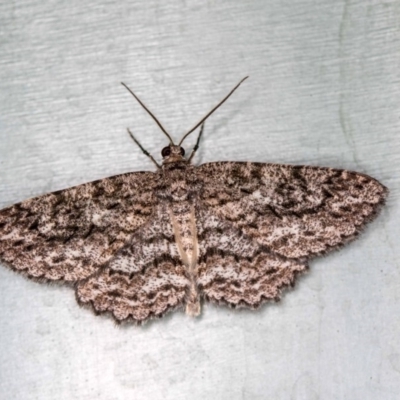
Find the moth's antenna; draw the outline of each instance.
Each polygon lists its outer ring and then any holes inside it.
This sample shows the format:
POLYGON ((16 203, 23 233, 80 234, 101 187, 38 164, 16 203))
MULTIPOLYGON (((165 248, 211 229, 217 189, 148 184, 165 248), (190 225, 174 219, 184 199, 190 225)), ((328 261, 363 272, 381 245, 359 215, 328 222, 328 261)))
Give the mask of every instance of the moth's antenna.
POLYGON ((137 140, 129 129, 127 129, 128 133, 133 140, 138 146, 145 155, 148 156, 157 167, 158 168, 160 169, 161 167, 149 152, 143 148, 139 141, 137 140))
POLYGON ((170 136, 162 125, 154 115, 144 104, 134 93, 127 85, 122 82, 121 83, 133 96, 138 102, 147 112, 153 119, 164 133, 168 138, 172 146, 174 144, 172 139, 171 136, 170 136))
POLYGON ((191 129, 185 134, 179 143, 178 145, 179 147, 190 133, 191 133, 199 126, 215 111, 228 99, 243 82, 244 81, 249 77, 247 76, 241 80, 231 91, 228 95, 213 108, 207 115, 203 118, 191 129))

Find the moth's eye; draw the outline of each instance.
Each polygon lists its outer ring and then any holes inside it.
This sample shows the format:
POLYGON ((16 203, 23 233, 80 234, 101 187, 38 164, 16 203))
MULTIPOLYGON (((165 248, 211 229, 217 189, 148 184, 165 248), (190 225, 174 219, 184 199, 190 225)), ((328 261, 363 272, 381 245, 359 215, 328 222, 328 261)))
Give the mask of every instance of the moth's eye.
POLYGON ((180 152, 183 157, 185 155, 185 151, 184 148, 180 147, 180 152))
POLYGON ((161 154, 163 158, 167 157, 168 156, 171 154, 171 150, 169 146, 164 148, 163 147, 161 154))

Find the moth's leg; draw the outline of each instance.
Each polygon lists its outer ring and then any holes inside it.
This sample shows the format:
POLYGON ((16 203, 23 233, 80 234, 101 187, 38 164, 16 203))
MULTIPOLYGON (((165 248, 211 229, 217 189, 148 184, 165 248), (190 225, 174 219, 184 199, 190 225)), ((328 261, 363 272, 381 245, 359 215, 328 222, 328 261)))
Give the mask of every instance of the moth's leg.
POLYGON ((204 122, 201 126, 201 128, 195 145, 188 160, 189 164, 190 162, 198 148, 199 148, 200 139, 202 135, 204 128, 204 122))
POLYGON ((128 133, 133 140, 138 146, 145 155, 151 159, 154 164, 155 164, 158 169, 162 168, 161 167, 149 152, 145 149, 143 147, 138 140, 137 140, 129 129, 127 129, 128 133))

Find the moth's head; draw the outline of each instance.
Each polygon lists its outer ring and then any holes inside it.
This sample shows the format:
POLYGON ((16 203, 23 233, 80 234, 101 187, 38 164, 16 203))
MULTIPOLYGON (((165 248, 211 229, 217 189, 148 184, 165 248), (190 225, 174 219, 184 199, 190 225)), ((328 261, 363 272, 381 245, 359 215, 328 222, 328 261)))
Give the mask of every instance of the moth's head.
POLYGON ((163 158, 163 164, 172 163, 176 162, 187 161, 184 157, 185 156, 185 152, 184 148, 178 145, 172 144, 171 144, 161 150, 161 154, 163 158))

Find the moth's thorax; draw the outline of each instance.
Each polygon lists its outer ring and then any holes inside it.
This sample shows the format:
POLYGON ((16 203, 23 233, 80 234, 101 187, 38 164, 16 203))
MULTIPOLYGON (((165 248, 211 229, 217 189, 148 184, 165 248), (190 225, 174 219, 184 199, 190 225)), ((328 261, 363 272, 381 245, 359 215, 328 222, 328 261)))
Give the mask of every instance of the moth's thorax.
POLYGON ((168 161, 164 160, 161 169, 165 175, 173 172, 174 171, 184 171, 188 169, 193 167, 187 160, 182 157, 179 158, 181 159, 177 159, 173 161, 168 161))
POLYGON ((187 201, 193 203, 198 196, 200 192, 202 185, 196 174, 196 168, 186 162, 180 162, 164 165, 159 173, 158 186, 157 184, 156 192, 157 196, 161 199, 168 202, 175 202, 179 203, 187 201))

